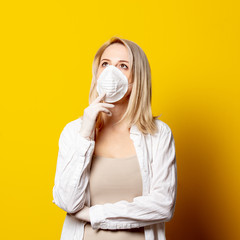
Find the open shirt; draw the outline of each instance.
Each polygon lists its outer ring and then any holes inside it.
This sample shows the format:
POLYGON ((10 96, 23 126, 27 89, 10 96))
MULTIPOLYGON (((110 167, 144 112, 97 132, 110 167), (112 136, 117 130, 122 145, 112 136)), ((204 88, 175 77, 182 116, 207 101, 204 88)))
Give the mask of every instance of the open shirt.
POLYGON ((57 206, 66 211, 66 215, 61 234, 61 240, 83 240, 85 222, 71 215, 81 210, 85 205, 89 206, 90 222, 93 229, 105 229, 114 230, 144 227, 145 240, 165 240, 165 222, 170 221, 173 216, 175 208, 177 188, 177 171, 175 149, 175 144, 171 129, 168 125, 159 119, 155 119, 158 128, 158 132, 154 134, 144 134, 138 129, 136 125, 132 125, 130 129, 130 137, 134 144, 140 168, 142 179, 142 196, 135 197, 131 203, 124 200, 113 203, 108 203, 100 205, 95 205, 90 207, 90 194, 89 187, 90 167, 95 145, 94 137, 91 139, 87 139, 81 136, 79 132, 82 121, 82 116, 66 124, 61 133, 58 144, 59 148, 53 190, 53 201, 57 206))

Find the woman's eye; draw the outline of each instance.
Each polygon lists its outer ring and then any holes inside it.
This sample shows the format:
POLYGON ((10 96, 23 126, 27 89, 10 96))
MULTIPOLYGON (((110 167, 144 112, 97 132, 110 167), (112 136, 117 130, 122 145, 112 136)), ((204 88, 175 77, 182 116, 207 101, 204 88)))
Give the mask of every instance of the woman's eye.
POLYGON ((127 69, 128 69, 128 66, 124 64, 119 65, 122 67, 120 68, 127 69))
POLYGON ((107 65, 105 64, 109 64, 107 62, 103 62, 102 65, 103 67, 107 65))

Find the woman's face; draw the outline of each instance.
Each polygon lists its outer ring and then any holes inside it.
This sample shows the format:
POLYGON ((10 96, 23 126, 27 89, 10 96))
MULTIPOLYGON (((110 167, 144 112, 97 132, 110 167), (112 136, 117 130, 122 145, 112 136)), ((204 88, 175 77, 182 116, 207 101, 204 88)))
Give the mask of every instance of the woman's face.
MULTIPOLYGON (((128 81, 128 83, 131 83, 132 81, 131 76, 131 72, 129 63, 130 59, 129 58, 129 54, 127 48, 123 45, 119 43, 116 43, 112 44, 106 48, 101 57, 99 66, 97 72, 97 80, 101 73, 107 66, 112 65, 116 67, 120 70, 121 70, 123 74, 127 77, 128 81)), ((131 86, 130 84, 129 88, 131 86)))

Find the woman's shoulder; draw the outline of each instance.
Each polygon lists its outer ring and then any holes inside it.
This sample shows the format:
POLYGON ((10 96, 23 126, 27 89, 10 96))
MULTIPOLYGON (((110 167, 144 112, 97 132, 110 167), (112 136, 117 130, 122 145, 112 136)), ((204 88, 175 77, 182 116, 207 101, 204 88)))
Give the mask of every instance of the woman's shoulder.
POLYGON ((172 133, 172 131, 169 125, 165 122, 159 119, 155 119, 155 122, 158 129, 158 132, 154 134, 157 135, 162 135, 164 133, 172 133))
POLYGON ((174 145, 175 143, 173 134, 171 129, 169 125, 165 122, 161 120, 157 119, 155 119, 158 130, 158 132, 152 135, 152 142, 157 149, 160 147, 164 147, 164 145, 168 145, 174 148, 175 147, 174 145))
POLYGON ((81 125, 82 121, 82 116, 81 116, 76 119, 72 120, 65 124, 63 128, 62 129, 62 133, 65 134, 70 135, 74 135, 76 134, 78 130, 80 130, 81 125))

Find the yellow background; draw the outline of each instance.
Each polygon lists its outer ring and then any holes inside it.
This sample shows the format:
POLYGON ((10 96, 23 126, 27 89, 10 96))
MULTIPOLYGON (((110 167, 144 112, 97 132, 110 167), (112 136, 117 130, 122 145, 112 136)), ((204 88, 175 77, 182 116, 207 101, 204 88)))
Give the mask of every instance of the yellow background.
POLYGON ((52 203, 52 192, 56 167, 59 134, 65 125, 79 116, 88 105, 88 97, 91 81, 91 69, 94 56, 99 47, 113 35, 131 40, 140 45, 147 55, 151 66, 153 91, 152 106, 154 115, 163 114, 160 118, 170 126, 175 137, 178 172, 178 191, 176 208, 174 217, 166 226, 167 240, 240 240, 240 204, 239 143, 240 129, 239 52, 239 5, 237 0, 219 1, 208 0, 196 1, 192 0, 144 1, 47 1, 2 1, 0 8, 1 40, 0 102, 1 116, 0 124, 1 168, 1 203, 1 239, 50 239, 60 239, 65 212, 52 203))

